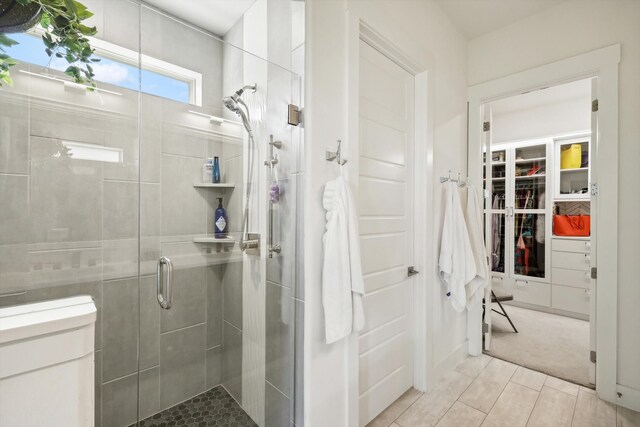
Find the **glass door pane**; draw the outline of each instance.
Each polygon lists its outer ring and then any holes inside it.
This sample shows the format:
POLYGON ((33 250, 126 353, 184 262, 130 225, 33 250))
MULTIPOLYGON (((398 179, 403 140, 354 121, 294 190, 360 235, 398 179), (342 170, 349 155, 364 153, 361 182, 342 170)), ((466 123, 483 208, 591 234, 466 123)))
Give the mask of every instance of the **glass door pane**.
POLYGON ((514 274, 530 277, 545 278, 547 274, 545 264, 545 215, 536 213, 528 213, 524 214, 516 214, 514 218, 514 274))
POLYGON ((505 273, 507 261, 506 252, 506 234, 507 229, 505 226, 507 218, 506 214, 507 210, 507 154, 506 150, 496 150, 491 153, 491 180, 485 179, 485 184, 490 181, 490 198, 484 203, 488 204, 487 209, 491 216, 491 221, 490 230, 492 234, 491 239, 492 245, 490 253, 491 265, 492 271, 498 273, 505 273))
POLYGON ((511 198, 513 202, 514 215, 513 232, 513 274, 529 277, 535 277, 544 279, 548 277, 545 260, 545 250, 546 220, 545 211, 547 196, 547 144, 540 144, 521 147, 516 147, 513 151, 513 182, 511 198))

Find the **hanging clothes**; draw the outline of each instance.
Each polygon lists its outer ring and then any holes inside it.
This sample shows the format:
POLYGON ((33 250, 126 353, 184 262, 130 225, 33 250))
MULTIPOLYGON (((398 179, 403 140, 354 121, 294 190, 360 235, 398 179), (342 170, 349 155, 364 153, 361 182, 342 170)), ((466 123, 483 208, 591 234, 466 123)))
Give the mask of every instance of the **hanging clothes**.
POLYGON ((456 311, 461 312, 465 310, 467 303, 467 299, 465 286, 476 276, 475 263, 470 243, 466 224, 460 201, 459 191, 456 183, 449 181, 446 185, 444 220, 442 232, 439 262, 439 275, 447 290, 447 295, 456 311))
POLYGON ((364 282, 362 273, 359 240, 358 222, 353 196, 346 181, 341 177, 327 183, 324 190, 323 205, 326 212, 326 231, 323 237, 324 253, 322 284, 323 303, 325 319, 326 342, 331 343, 339 340, 347 336, 354 331, 360 331, 364 326, 364 312, 362 302, 362 298, 364 294, 364 282))
POLYGON ((489 274, 488 258, 485 243, 483 231, 483 214, 480 202, 479 202, 476 189, 472 186, 467 186, 467 204, 465 212, 465 216, 470 243, 471 250, 472 250, 475 269, 475 275, 473 279, 467 283, 466 287, 467 301, 467 309, 470 309, 480 304, 484 295, 484 291, 489 274))

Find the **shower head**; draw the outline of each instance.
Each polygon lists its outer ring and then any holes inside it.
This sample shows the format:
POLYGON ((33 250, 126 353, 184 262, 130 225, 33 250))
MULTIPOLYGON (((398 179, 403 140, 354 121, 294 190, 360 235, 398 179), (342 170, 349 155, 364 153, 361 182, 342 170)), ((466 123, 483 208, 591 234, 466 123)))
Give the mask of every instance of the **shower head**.
POLYGON ((235 113, 240 117, 247 132, 252 136, 252 130, 250 124, 248 108, 244 102, 241 97, 245 90, 251 89, 254 93, 256 90, 256 85, 246 85, 237 91, 232 95, 223 98, 223 103, 226 108, 235 113))

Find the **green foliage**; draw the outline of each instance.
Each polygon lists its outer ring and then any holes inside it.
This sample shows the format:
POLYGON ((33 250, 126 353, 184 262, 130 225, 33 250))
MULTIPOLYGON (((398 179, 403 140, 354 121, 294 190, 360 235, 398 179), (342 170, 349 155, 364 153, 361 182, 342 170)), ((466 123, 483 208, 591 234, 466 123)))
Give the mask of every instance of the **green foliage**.
MULTIPOLYGON (((73 78, 76 83, 88 84, 92 87, 96 86, 94 79, 95 75, 90 64, 100 60, 92 57, 94 51, 89 42, 88 36, 93 36, 97 33, 96 28, 86 26, 81 22, 94 15, 83 4, 75 0, 14 0, 20 5, 25 6, 35 2, 42 7, 40 25, 46 31, 42 38, 46 52, 49 57, 63 58, 70 64, 64 73, 73 78)), ((5 48, 18 43, 0 32, 0 87, 4 83, 12 86, 12 80, 8 69, 17 63, 6 54, 5 48)))

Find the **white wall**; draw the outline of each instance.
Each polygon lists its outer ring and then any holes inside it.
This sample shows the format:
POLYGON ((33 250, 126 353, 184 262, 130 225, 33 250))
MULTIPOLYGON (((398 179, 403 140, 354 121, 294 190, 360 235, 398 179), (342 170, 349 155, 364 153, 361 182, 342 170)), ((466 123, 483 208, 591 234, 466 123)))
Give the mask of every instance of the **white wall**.
MULTIPOLYGON (((335 147, 337 139, 342 139, 352 161, 345 166, 348 176, 357 156, 357 143, 347 140, 349 125, 346 118, 351 104, 359 101, 348 97, 348 22, 356 15, 414 60, 429 62, 429 96, 436 107, 432 113, 434 128, 430 130, 434 138, 433 157, 434 170, 423 170, 434 187, 433 228, 439 231, 441 220, 441 185, 433 178, 447 173, 449 169, 466 173, 466 122, 467 42, 434 1, 393 1, 307 0, 306 29, 306 102, 305 123, 307 139, 306 146, 305 225, 305 290, 306 294, 305 341, 305 420, 308 427, 357 425, 357 366, 353 369, 355 337, 330 345, 325 345, 324 322, 321 294, 322 237, 325 223, 321 201, 324 184, 337 176, 336 165, 324 159, 325 149, 335 147)), ((423 260, 424 264, 432 266, 431 271, 424 271, 418 286, 427 286, 427 298, 434 308, 428 313, 431 330, 429 359, 422 361, 433 375, 429 386, 448 368, 466 354, 466 317, 454 312, 447 301, 431 260, 423 260)), ((439 233, 433 233, 428 242, 437 254, 439 233)))
POLYGON ((591 98, 588 94, 586 97, 572 99, 538 106, 527 109, 501 113, 492 115, 492 143, 497 143, 530 139, 580 131, 589 130, 591 125, 591 98))
POLYGON ((637 267, 640 262, 640 252, 637 245, 640 240, 640 229, 637 225, 637 214, 640 209, 640 176, 637 172, 640 155, 640 145, 638 139, 640 135, 640 52, 640 2, 633 0, 602 1, 598 0, 569 0, 557 6, 470 41, 469 48, 469 84, 473 85, 614 44, 621 43, 622 55, 619 71, 619 167, 617 172, 619 181, 618 314, 618 384, 640 391, 640 340, 638 336, 640 292, 637 267))

